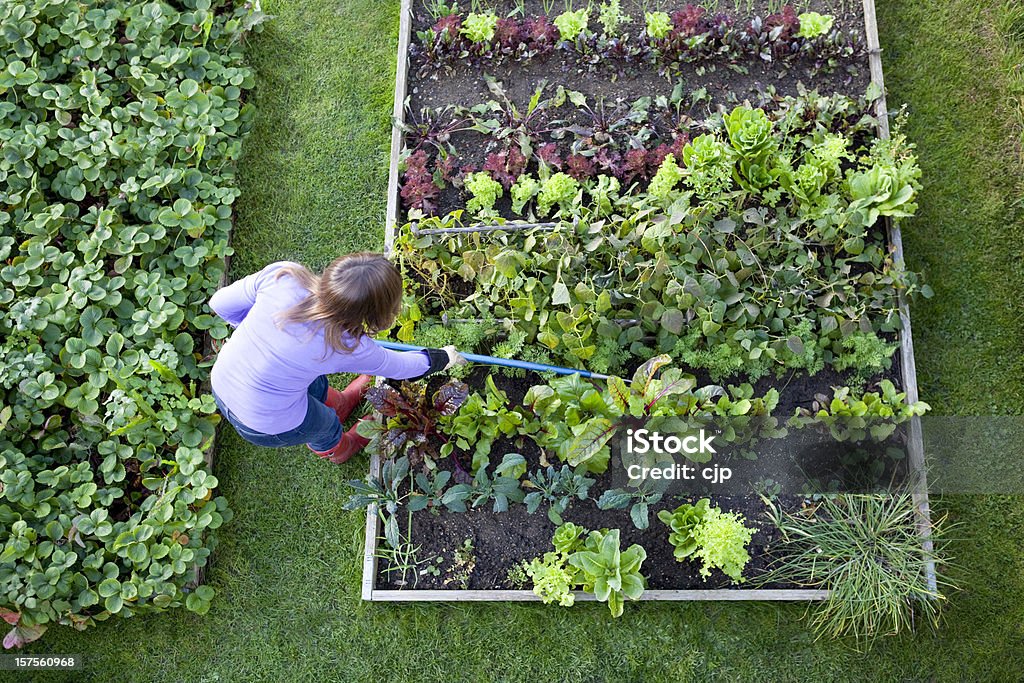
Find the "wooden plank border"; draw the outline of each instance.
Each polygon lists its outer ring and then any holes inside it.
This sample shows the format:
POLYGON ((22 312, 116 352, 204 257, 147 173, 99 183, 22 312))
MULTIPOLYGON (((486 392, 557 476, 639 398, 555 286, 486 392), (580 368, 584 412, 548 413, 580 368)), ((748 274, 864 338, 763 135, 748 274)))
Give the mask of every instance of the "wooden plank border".
MULTIPOLYGON (((918 531, 926 557, 925 568, 926 578, 930 592, 937 592, 937 579, 933 552, 932 529, 921 421, 916 415, 909 423, 908 460, 915 474, 912 495, 917 514, 918 531)), ((885 91, 881 49, 874 0, 863 0, 866 37, 870 70, 872 83, 878 87, 880 96, 876 103, 879 138, 889 139, 890 130, 885 91)), ((904 390, 910 403, 918 401, 919 397, 909 306, 901 290, 898 294, 899 315, 901 320, 900 356, 904 390)), ((896 222, 886 218, 888 236, 894 261, 901 265, 905 263, 905 259, 900 228, 896 222)))
MULTIPOLYGON (((827 599, 830 591, 803 589, 719 589, 715 590, 646 590, 639 601, 812 601, 827 599)), ((459 601, 482 602, 540 602, 541 598, 529 590, 414 590, 374 590, 372 600, 384 602, 448 602, 459 601)), ((596 599, 593 594, 574 591, 575 600, 593 603, 596 599)))
MULTIPOLYGON (((411 35, 412 13, 412 0, 402 0, 400 7, 394 101, 393 105, 390 158, 388 179, 384 253, 389 256, 392 251, 397 227, 397 220, 400 208, 399 185, 399 158, 404 145, 404 133, 403 129, 408 80, 408 58, 411 35)), ((367 507, 361 595, 363 600, 370 601, 377 599, 374 590, 377 572, 377 544, 379 532, 379 516, 376 504, 372 503, 367 507)), ((380 454, 372 453, 370 459, 369 473, 371 477, 379 477, 381 470, 380 454)), ((378 384, 383 380, 378 378, 378 384)))
MULTIPOLYGON (((362 600, 382 602, 537 602, 541 599, 530 590, 380 590, 375 588, 377 573, 377 551, 380 523, 377 506, 371 503, 367 509, 361 594, 362 600)), ((399 176, 398 163, 404 142, 403 124, 408 80, 408 52, 411 30, 411 0, 402 0, 401 4, 388 188, 385 236, 385 254, 391 254, 396 233, 399 210, 399 176)), ((829 599, 830 591, 809 589, 719 589, 715 590, 647 590, 640 601, 817 601, 829 599)), ((921 474, 913 497, 918 511, 918 529, 929 557, 932 550, 930 517, 924 468, 923 445, 919 418, 914 418, 910 425, 909 456, 911 464, 921 474)), ((889 130, 874 0, 863 0, 871 77, 884 93, 875 105, 880 137, 888 138, 889 130)), ((918 401, 918 395, 908 306, 901 292, 899 306, 903 330, 900 349, 905 391, 910 401, 918 401)), ((903 262, 903 249, 899 227, 889 221, 887 228, 895 259, 903 262)), ((381 476, 381 457, 375 453, 370 456, 369 474, 373 477, 381 476)), ((934 561, 928 561, 926 571, 930 588, 935 589, 934 561)), ((593 594, 575 592, 576 600, 594 601, 593 594)))

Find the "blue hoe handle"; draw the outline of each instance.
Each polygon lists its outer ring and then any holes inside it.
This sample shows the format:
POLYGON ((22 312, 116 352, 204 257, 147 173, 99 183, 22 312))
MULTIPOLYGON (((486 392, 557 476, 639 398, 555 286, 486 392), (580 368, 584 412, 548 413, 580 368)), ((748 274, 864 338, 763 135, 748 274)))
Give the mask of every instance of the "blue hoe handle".
MULTIPOLYGON (((516 360, 459 352, 467 361, 480 364, 493 365, 540 372, 551 372, 562 375, 579 374, 581 377, 600 380, 607 380, 610 376, 588 371, 516 360)), ((387 349, 399 351, 423 351, 425 347, 389 341, 375 341, 381 346, 387 349)))

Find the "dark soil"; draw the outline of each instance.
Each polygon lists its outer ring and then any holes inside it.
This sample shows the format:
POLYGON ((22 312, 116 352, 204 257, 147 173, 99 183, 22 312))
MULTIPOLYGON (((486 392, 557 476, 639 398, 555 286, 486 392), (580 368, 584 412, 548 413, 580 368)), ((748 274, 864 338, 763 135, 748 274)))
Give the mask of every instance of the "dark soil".
MULTIPOLYGON (((810 62, 774 63, 753 62, 740 65, 720 63, 683 64, 678 71, 660 75, 650 70, 625 69, 613 64, 600 64, 592 68, 580 67, 572 58, 556 53, 547 57, 539 57, 526 63, 495 64, 485 71, 503 84, 511 100, 516 103, 528 102, 537 86, 545 79, 552 91, 559 86, 582 92, 592 101, 631 102, 643 96, 670 95, 676 82, 682 80, 690 91, 703 86, 711 98, 710 107, 727 106, 746 101, 755 107, 770 100, 770 90, 781 96, 797 96, 801 85, 823 93, 834 92, 855 96, 863 95, 870 81, 866 59, 850 61, 828 74, 815 70, 810 62)), ((410 84, 411 108, 415 111, 455 104, 470 107, 492 98, 479 68, 468 65, 458 65, 443 72, 412 78, 410 84)))
MULTIPOLYGON (((508 570, 552 550, 551 537, 556 527, 542 511, 530 516, 522 505, 513 505, 507 513, 495 514, 485 508, 457 514, 443 511, 436 515, 426 512, 413 515, 412 533, 413 543, 420 546, 419 558, 435 565, 437 557, 442 557, 439 576, 409 572, 404 586, 398 572, 382 573, 377 589, 530 589, 530 585, 512 585, 508 570), (475 565, 466 579, 456 561, 456 551, 464 546, 466 539, 471 541, 475 565)), ((764 503, 754 498, 712 498, 712 504, 744 515, 748 525, 759 528, 748 548, 752 559, 744 571, 747 583, 736 585, 719 570, 714 570, 706 581, 700 576, 700 561, 676 562, 668 536, 667 527, 656 518, 656 511, 674 508, 687 500, 664 500, 653 507, 649 529, 638 531, 630 520, 628 511, 599 511, 593 503, 584 502, 570 508, 563 518, 589 529, 620 528, 622 549, 636 543, 643 547, 648 555, 641 568, 650 589, 795 588, 784 584, 757 585, 756 578, 764 573, 769 563, 767 552, 778 539, 778 531, 766 520, 764 503)), ((798 497, 778 501, 788 509, 798 509, 803 503, 798 497)), ((387 562, 380 562, 382 570, 387 568, 387 562)))

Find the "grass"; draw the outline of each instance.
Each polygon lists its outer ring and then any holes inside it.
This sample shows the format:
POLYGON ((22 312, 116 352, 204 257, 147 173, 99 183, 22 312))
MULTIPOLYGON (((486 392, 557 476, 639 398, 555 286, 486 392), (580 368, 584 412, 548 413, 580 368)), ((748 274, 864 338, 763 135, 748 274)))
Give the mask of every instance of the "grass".
MULTIPOLYGON (((364 472, 364 460, 333 468, 300 449, 273 451, 249 447, 226 429, 215 470, 237 516, 221 533, 209 579, 219 594, 205 618, 183 612, 110 622, 84 633, 57 628, 29 650, 38 653, 85 653, 87 666, 67 681, 402 681, 1017 680, 1024 669, 1024 501, 1010 497, 946 498, 939 506, 959 521, 962 540, 952 545, 962 571, 941 631, 883 640, 866 657, 837 642, 815 642, 799 604, 630 604, 622 618, 612 622, 603 604, 561 609, 536 605, 368 605, 359 600, 363 514, 341 512, 342 481, 364 472)), ((910 137, 917 141, 926 178, 919 217, 904 227, 911 266, 924 272, 937 295, 913 310, 922 393, 940 414, 1021 414, 1024 410, 1024 362, 1018 349, 1024 326, 1024 299, 1012 288, 1021 282, 1022 215, 1012 200, 1020 195, 1019 130, 1006 63, 1015 54, 996 28, 1009 25, 1001 0, 878 0, 891 103, 910 103, 910 137)), ((348 250, 380 248, 397 15, 395 0, 265 0, 265 9, 278 17, 251 44, 250 58, 259 71, 255 97, 259 123, 247 146, 235 239, 237 276, 284 257, 319 267, 348 250)))

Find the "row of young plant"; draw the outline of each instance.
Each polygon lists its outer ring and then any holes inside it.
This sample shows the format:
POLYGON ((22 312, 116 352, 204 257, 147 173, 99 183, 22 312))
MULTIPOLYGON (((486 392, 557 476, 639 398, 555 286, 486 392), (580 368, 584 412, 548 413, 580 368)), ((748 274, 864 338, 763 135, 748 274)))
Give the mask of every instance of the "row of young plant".
MULTIPOLYGON (((735 446, 785 436, 787 428, 823 427, 830 429, 838 441, 886 440, 898 425, 928 409, 924 402, 911 403, 886 379, 877 393, 836 387, 830 400, 820 399, 811 410, 799 407, 783 426, 773 414, 780 396, 774 388, 757 397, 749 384, 699 386, 695 377, 671 366, 671 358, 661 355, 641 365, 628 382, 614 375, 603 384, 569 375, 530 387, 520 405, 513 405, 489 374, 483 391, 472 393, 461 380, 450 380, 429 397, 423 384, 404 382, 397 388, 386 385, 372 389, 367 398, 383 419, 360 424, 359 430, 372 441, 370 447, 388 459, 407 458, 409 464, 433 476, 417 483, 430 498, 422 506, 465 512, 469 500, 475 508, 494 500, 494 512, 506 511, 509 500, 528 503, 531 515, 544 502, 551 520, 557 524, 574 496, 584 500, 593 481, 579 475, 605 473, 609 467, 612 439, 629 425, 655 432, 674 433, 706 428, 715 432, 719 443, 735 446), (551 454, 567 466, 562 471, 538 470, 530 475, 531 486, 548 494, 534 498, 508 494, 509 476, 517 483, 526 472, 526 460, 519 454, 507 454, 494 471, 503 486, 495 487, 489 471, 493 443, 502 438, 537 446, 529 450, 551 454), (443 458, 451 458, 459 488, 444 490, 452 473, 436 471, 443 458), (463 464, 458 455, 470 454, 471 460, 463 464)), ((625 508, 627 502, 618 491, 601 497, 610 508, 625 508)), ((646 507, 632 513, 637 528, 647 528, 646 507)), ((707 453, 686 456, 695 462, 709 462, 707 453)))
MULTIPOLYGON (((771 552, 771 569, 759 577, 757 585, 768 585, 775 581, 795 581, 812 589, 831 591, 827 599, 812 610, 811 623, 819 635, 869 641, 883 634, 896 634, 912 628, 915 617, 934 627, 938 622, 942 601, 938 588, 930 585, 924 569, 936 556, 923 547, 916 532, 914 499, 908 492, 887 495, 850 495, 825 497, 798 511, 784 511, 766 498, 767 522, 781 532, 781 538, 771 552)), ((593 594, 598 601, 607 603, 613 617, 621 616, 625 600, 639 600, 647 587, 642 565, 648 555, 638 543, 622 549, 619 529, 590 531, 572 523, 563 523, 552 535, 553 551, 515 567, 509 574, 530 582, 543 603, 570 606, 575 602, 574 590, 593 594)), ((700 574, 705 577, 718 569, 735 581, 743 581, 742 572, 751 558, 746 548, 758 526, 737 513, 724 512, 706 498, 658 513, 659 520, 668 527, 668 539, 677 562, 700 562, 700 574)))
MULTIPOLYGON (((510 192, 512 215, 535 214, 532 197, 537 191, 538 178, 546 181, 559 171, 579 182, 595 182, 604 192, 648 184, 669 153, 682 164, 684 151, 691 138, 721 130, 727 124, 721 112, 702 119, 694 114, 711 106, 705 89, 686 92, 679 81, 669 96, 643 96, 632 102, 589 100, 585 94, 559 86, 552 92, 541 82, 528 103, 520 105, 512 100, 501 83, 485 75, 493 99, 471 107, 451 106, 407 112, 403 127, 405 135, 401 197, 410 218, 435 214, 441 192, 449 186, 462 189, 476 206, 492 204, 479 194, 510 192), (483 140, 486 155, 472 151, 483 140), (503 187, 497 191, 479 172, 503 187)), ((774 135, 783 140, 822 131, 840 133, 853 140, 864 137, 877 123, 868 112, 877 94, 872 87, 862 98, 801 91, 798 96, 777 97, 765 92, 759 107, 774 125, 774 135)))
MULTIPOLYGON (((722 443, 740 444, 778 436, 785 432, 770 414, 779 395, 773 389, 766 398, 749 399, 750 387, 695 387, 695 379, 668 365, 668 357, 645 362, 628 384, 613 376, 604 386, 572 376, 531 387, 521 406, 511 406, 489 376, 485 394, 470 394, 467 385, 453 379, 428 398, 422 384, 403 383, 398 389, 386 385, 371 390, 369 399, 383 420, 362 430, 385 456, 380 478, 348 482, 354 491, 344 507, 351 510, 375 503, 383 523, 385 547, 379 553, 396 564, 387 570, 416 574, 422 562, 411 536, 411 514, 422 511, 459 513, 489 505, 494 513, 507 512, 511 505, 522 504, 530 515, 544 509, 555 525, 554 552, 510 568, 510 582, 531 585, 544 602, 573 605, 575 589, 592 593, 619 617, 624 597, 638 599, 647 585, 640 568, 647 552, 638 545, 621 550, 618 529, 589 532, 562 519, 573 504, 591 500, 602 510, 627 509, 636 528, 647 529, 651 508, 663 500, 663 489, 649 486, 609 488, 593 496, 596 480, 587 474, 604 472, 608 465, 609 442, 630 419, 649 429, 675 431, 718 426, 722 443), (506 453, 492 469, 490 458, 491 444, 503 437, 531 439, 563 463, 529 470, 528 460, 520 453, 506 453), (456 455, 473 451, 473 465, 463 468, 456 455), (400 513, 410 515, 405 535, 401 530, 400 513), (454 469, 442 466, 445 458, 453 460, 454 469), (618 576, 623 585, 606 582, 618 576)), ((657 513, 678 562, 700 561, 700 575, 706 580, 718 569, 734 583, 744 583, 744 570, 750 558, 747 548, 755 531, 740 514, 725 512, 704 499, 657 513)), ((809 419, 802 410, 788 422, 793 428, 841 424, 846 433, 838 438, 885 440, 897 425, 927 409, 925 404, 908 405, 888 382, 883 392, 853 397, 843 388, 809 419)), ((833 556, 803 569, 805 586, 827 587, 842 562, 860 562, 865 570, 880 569, 858 552, 859 557, 833 556)), ((808 526, 825 525, 842 530, 842 520, 789 515, 775 509, 780 525, 787 518, 798 541, 785 539, 786 550, 807 543, 808 526)), ((923 575, 898 555, 907 552, 920 559, 913 534, 890 550, 902 563, 883 568, 895 578, 919 586, 923 575)), ((848 555, 876 531, 853 524, 847 533, 848 555)), ((784 572, 758 577, 759 585, 789 578, 784 572)), ((781 555, 789 567, 812 550, 781 555)), ((887 509, 884 498, 863 497, 865 504, 887 509)), ((830 502, 830 515, 841 509, 843 503, 830 502)), ((903 519, 910 500, 901 498, 903 519)), ((823 624, 835 629, 834 619, 823 624)), ((878 618, 866 611, 862 618, 878 618)))
POLYGON ((619 0, 607 0, 596 6, 591 3, 573 10, 571 1, 562 13, 555 15, 552 1, 542 15, 527 16, 520 5, 501 18, 493 11, 476 11, 461 15, 456 4, 433 2, 428 5, 435 24, 418 32, 412 53, 418 62, 420 78, 463 63, 492 65, 505 61, 523 62, 554 53, 565 55, 592 69, 603 66, 655 65, 665 70, 683 63, 722 62, 742 70, 742 63, 751 59, 763 62, 807 60, 817 69, 831 69, 844 61, 864 55, 865 47, 861 30, 844 32, 835 27, 835 17, 814 12, 797 13, 791 5, 783 5, 777 13, 749 18, 708 12, 703 6, 688 4, 673 12, 648 11, 637 17, 623 11, 619 0))
POLYGON ((225 499, 213 495, 218 484, 203 462, 218 420, 212 398, 197 389, 206 376, 201 335, 223 338, 228 330, 204 306, 223 274, 236 189, 235 166, 254 111, 243 101, 253 75, 244 65, 240 40, 263 18, 249 6, 189 0, 176 9, 161 3, 118 1, 97 6, 60 0, 46 3, 6 3, 0 7, 0 50, 9 57, 0 75, 0 279, 0 604, 0 616, 13 627, 3 645, 14 648, 39 637, 53 623, 83 629, 99 621, 180 606, 204 613, 214 592, 208 587, 188 588, 211 552, 211 531, 231 517, 225 499))
MULTIPOLYGON (((700 136, 684 147, 681 165, 668 153, 646 192, 620 195, 613 177, 582 184, 560 171, 532 183, 540 213, 552 212, 553 223, 524 230, 451 232, 463 219, 462 211, 404 226, 396 241, 396 255, 409 278, 420 283, 411 293, 397 333, 399 339, 426 342, 455 335, 468 351, 490 330, 508 332, 504 353, 539 346, 557 360, 603 372, 620 370, 630 357, 647 358, 665 352, 682 365, 706 369, 715 381, 740 373, 750 378, 797 369, 814 374, 827 365, 865 381, 890 368, 898 328, 897 293, 929 292, 890 255, 880 218, 911 216, 920 172, 911 148, 901 133, 854 150, 848 137, 818 129, 806 135, 779 136, 764 111, 740 106, 724 117, 724 131, 700 136)), ((477 191, 469 203, 478 220, 503 221, 490 213, 501 186, 480 171, 468 185, 477 191)), ((512 190, 528 184, 521 176, 512 190)))

